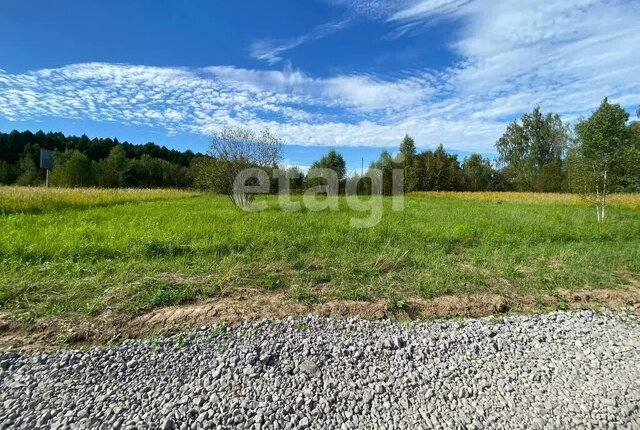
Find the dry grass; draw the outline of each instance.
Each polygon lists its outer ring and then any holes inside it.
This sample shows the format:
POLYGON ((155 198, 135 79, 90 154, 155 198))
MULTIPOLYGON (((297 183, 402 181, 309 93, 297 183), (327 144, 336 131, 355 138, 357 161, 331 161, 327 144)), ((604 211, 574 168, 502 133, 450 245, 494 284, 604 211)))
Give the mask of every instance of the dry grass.
POLYGON ((195 196, 201 194, 197 192, 171 189, 112 189, 90 188, 55 188, 8 186, 0 186, 0 214, 23 213, 44 213, 54 210, 72 208, 77 209, 89 207, 97 207, 123 203, 149 201, 195 196))
MULTIPOLYGON (((515 192, 415 192, 410 195, 421 196, 440 196, 459 199, 501 202, 515 202, 528 203, 551 204, 582 205, 589 205, 590 203, 584 200, 581 196, 576 194, 515 192)), ((610 194, 608 203, 618 206, 636 209, 640 209, 640 194, 610 194)))

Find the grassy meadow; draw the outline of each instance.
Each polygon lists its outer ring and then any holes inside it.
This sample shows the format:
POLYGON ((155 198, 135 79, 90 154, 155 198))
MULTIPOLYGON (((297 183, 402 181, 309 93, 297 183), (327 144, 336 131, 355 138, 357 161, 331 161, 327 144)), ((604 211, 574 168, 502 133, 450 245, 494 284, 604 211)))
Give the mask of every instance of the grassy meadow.
POLYGON ((8 186, 0 186, 0 215, 5 215, 13 213, 44 213, 61 209, 82 209, 92 207, 108 206, 116 204, 134 203, 192 196, 199 193, 168 189, 110 189, 88 188, 76 188, 72 189, 58 188, 8 186))
POLYGON ((0 187, 0 309, 19 321, 30 321, 35 318, 71 315, 97 316, 109 310, 133 315, 155 307, 184 303, 204 298, 228 296, 238 291, 264 295, 277 291, 304 303, 339 299, 363 301, 383 299, 395 304, 412 297, 428 299, 443 295, 498 294, 507 298, 557 296, 559 290, 614 289, 637 281, 640 276, 640 196, 613 197, 607 223, 597 224, 594 209, 571 196, 511 193, 428 193, 405 196, 405 211, 393 212, 389 198, 383 198, 385 210, 381 223, 370 229, 354 229, 349 226, 349 218, 365 216, 349 209, 341 197, 339 211, 282 212, 277 206, 277 196, 264 197, 271 207, 264 212, 250 213, 237 210, 225 196, 162 190, 77 190, 0 187))

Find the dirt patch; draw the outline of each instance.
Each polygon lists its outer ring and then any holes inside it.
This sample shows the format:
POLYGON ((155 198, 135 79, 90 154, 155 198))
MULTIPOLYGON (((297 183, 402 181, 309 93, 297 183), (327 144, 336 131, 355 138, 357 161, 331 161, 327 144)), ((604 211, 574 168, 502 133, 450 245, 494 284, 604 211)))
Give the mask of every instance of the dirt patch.
POLYGON ((13 348, 25 350, 49 350, 67 346, 79 347, 106 343, 114 339, 139 338, 159 333, 169 333, 217 324, 221 322, 234 323, 262 318, 280 318, 312 314, 328 317, 359 317, 369 319, 410 319, 453 317, 480 317, 511 312, 537 312, 548 311, 560 302, 567 308, 630 308, 640 315, 640 285, 630 285, 625 288, 609 290, 560 290, 556 296, 519 298, 515 301, 495 294, 479 294, 464 296, 443 296, 428 300, 419 298, 409 299, 404 309, 389 309, 387 300, 361 301, 332 300, 306 306, 282 293, 265 294, 254 291, 242 291, 230 297, 215 298, 192 304, 159 308, 135 317, 118 314, 105 314, 90 320, 78 318, 73 319, 37 321, 28 325, 14 323, 0 313, 0 348, 13 348))

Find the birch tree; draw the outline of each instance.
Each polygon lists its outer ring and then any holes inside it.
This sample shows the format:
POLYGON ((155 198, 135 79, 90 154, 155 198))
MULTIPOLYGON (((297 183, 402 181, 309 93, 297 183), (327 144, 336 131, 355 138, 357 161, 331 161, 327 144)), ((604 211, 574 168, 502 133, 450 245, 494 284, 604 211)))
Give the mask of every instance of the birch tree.
POLYGON ((598 108, 588 119, 579 121, 575 128, 576 136, 575 142, 569 153, 570 181, 572 188, 595 206, 598 222, 603 222, 607 216, 607 198, 613 183, 616 181, 616 165, 624 162, 624 150, 628 140, 628 130, 626 125, 629 115, 619 104, 610 104, 606 97, 598 108))

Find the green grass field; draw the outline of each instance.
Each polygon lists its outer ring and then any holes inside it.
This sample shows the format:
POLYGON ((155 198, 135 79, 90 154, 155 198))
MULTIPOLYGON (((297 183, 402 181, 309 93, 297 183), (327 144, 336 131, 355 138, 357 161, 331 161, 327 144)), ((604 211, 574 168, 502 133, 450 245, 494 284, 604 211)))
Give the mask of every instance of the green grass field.
MULTIPOLYGON (((153 197, 102 199, 99 204, 35 204, 27 192, 20 200, 17 188, 0 188, 0 308, 19 322, 41 317, 77 315, 96 316, 108 311, 134 314, 159 306, 185 303, 203 298, 225 296, 244 289, 256 294, 278 292, 305 303, 335 299, 366 301, 377 299, 432 298, 443 295, 498 294, 507 298, 557 296, 559 290, 614 289, 637 281, 640 274, 640 212, 638 196, 617 199, 605 224, 596 224, 594 209, 572 198, 543 195, 430 194, 405 197, 405 211, 391 212, 391 200, 384 198, 385 213, 379 225, 369 229, 351 229, 348 219, 363 216, 348 209, 342 197, 340 211, 284 213, 276 207, 277 197, 265 197, 272 207, 265 212, 249 213, 237 210, 226 197, 173 191, 153 197)), ((84 192, 56 190, 59 200, 84 192)), ((71 197, 91 202, 91 197, 71 197)), ((140 196, 148 196, 148 191, 140 191, 140 196)))

